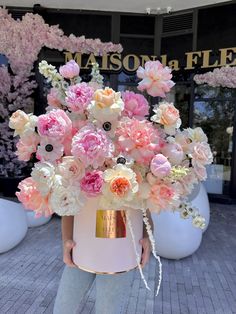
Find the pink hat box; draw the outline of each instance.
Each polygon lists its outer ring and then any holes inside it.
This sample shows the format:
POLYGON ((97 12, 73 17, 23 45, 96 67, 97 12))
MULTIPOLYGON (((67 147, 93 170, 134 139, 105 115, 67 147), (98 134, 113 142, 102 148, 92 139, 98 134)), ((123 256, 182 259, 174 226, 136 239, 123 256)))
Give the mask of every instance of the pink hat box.
POLYGON ((139 242, 143 234, 143 224, 142 213, 140 210, 127 208, 118 210, 104 210, 98 207, 99 201, 99 197, 88 198, 84 206, 74 218, 73 238, 76 244, 73 250, 73 262, 81 269, 90 272, 100 274, 113 274, 122 272, 126 272, 135 268, 138 266, 137 257, 136 252, 141 255, 142 248, 139 242), (128 219, 131 223, 132 231, 130 229, 128 219), (132 232, 134 237, 132 239, 132 232), (137 251, 135 251, 135 245, 137 251))

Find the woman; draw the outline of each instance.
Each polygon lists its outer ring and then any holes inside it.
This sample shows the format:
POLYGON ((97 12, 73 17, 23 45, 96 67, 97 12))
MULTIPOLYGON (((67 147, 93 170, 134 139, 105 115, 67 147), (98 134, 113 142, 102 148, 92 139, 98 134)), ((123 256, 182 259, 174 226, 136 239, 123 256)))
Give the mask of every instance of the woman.
MULTIPOLYGON (((71 253, 75 243, 73 240, 73 230, 74 216, 64 216, 62 219, 62 224, 63 260, 66 265, 62 275, 54 307, 53 314, 73 314, 78 313, 79 306, 83 298, 91 287, 92 283, 96 280, 96 295, 95 310, 96 314, 115 314, 122 313, 122 309, 124 305, 125 297, 127 300, 133 279, 134 270, 113 275, 105 274, 103 275, 90 273, 79 269, 73 262, 71 253)), ((149 260, 151 250, 151 246, 145 227, 143 229, 143 238, 140 240, 143 250, 141 258, 141 266, 144 267, 149 260)), ((150 223, 153 229, 153 225, 149 211, 148 215, 150 223)))

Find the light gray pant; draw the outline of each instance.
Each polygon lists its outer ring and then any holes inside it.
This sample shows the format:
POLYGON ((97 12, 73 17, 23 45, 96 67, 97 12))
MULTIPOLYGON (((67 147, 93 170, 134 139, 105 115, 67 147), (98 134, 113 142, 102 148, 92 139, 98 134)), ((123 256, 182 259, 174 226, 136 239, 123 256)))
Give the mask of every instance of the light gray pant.
POLYGON ((122 313, 124 305, 127 302, 132 283, 135 270, 123 273, 111 275, 106 274, 104 275, 98 275, 83 271, 77 268, 73 268, 65 266, 62 276, 57 294, 53 314, 71 314, 80 313, 79 308, 80 302, 88 291, 95 280, 96 288, 96 293, 95 310, 96 314, 118 314, 122 313))

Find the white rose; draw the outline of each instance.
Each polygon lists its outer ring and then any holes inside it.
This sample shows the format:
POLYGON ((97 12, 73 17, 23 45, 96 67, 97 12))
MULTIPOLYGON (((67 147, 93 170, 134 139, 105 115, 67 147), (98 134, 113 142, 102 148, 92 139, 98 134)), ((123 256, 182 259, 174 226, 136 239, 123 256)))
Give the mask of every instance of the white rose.
POLYGON ((49 198, 49 204, 52 210, 56 213, 61 216, 65 216, 76 215, 84 204, 85 200, 82 196, 80 192, 80 188, 71 186, 67 187, 60 185, 58 185, 54 187, 52 192, 49 198))
POLYGON ((41 163, 42 162, 37 162, 39 163, 36 163, 32 171, 31 175, 37 184, 37 187, 40 192, 43 196, 47 196, 49 194, 54 183, 55 177, 55 169, 53 165, 49 163, 45 162, 41 163))

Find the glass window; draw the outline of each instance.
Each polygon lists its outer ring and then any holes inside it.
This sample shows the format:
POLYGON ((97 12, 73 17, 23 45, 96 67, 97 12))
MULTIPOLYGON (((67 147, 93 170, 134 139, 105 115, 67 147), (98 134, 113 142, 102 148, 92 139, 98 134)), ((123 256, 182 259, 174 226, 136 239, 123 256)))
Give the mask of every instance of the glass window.
POLYGON ((126 34, 135 34, 148 35, 152 35, 154 34, 154 30, 155 18, 152 16, 136 16, 122 15, 121 18, 120 23, 120 27, 121 33, 126 34))
POLYGON ((221 194, 229 194, 229 187, 231 171, 232 155, 232 130, 234 114, 234 100, 224 100, 226 101, 219 100, 208 100, 196 100, 194 103, 194 127, 200 126, 208 136, 209 143, 213 152, 214 158, 213 164, 207 167, 208 177, 205 183, 207 191, 210 193, 221 194))
POLYGON ((153 55, 154 51, 154 41, 153 39, 141 38, 137 38, 121 37, 120 42, 122 45, 124 49, 123 52, 124 55, 129 54, 133 54, 138 55, 142 54, 147 55, 153 55))
POLYGON ((235 16, 236 12, 236 3, 233 4, 204 9, 199 9, 198 24, 198 42, 197 44, 198 50, 209 49, 214 49, 230 47, 235 47, 236 22, 235 16))
POLYGON ((192 34, 187 34, 183 35, 169 37, 166 37, 162 38, 161 43, 161 54, 163 55, 167 55, 168 61, 173 60, 171 59, 176 59, 180 61, 180 67, 183 66, 185 67, 186 58, 185 53, 191 51, 192 51, 192 34))
POLYGON ((89 38, 99 38, 103 41, 111 41, 111 16, 105 15, 83 14, 56 13, 52 13, 48 13, 45 17, 46 22, 51 25, 55 25, 59 24, 59 26, 65 33, 67 35, 73 34, 77 36, 81 36, 83 35, 89 38))
POLYGON ((199 99, 216 98, 227 99, 231 99, 232 97, 236 98, 236 89, 232 89, 219 87, 212 87, 206 84, 204 85, 200 85, 195 88, 195 98, 199 99))
POLYGON ((167 95, 166 99, 165 100, 169 102, 172 102, 175 106, 180 112, 182 123, 181 127, 186 128, 189 126, 189 111, 191 95, 191 87, 190 85, 182 84, 177 83, 171 90, 167 95))

